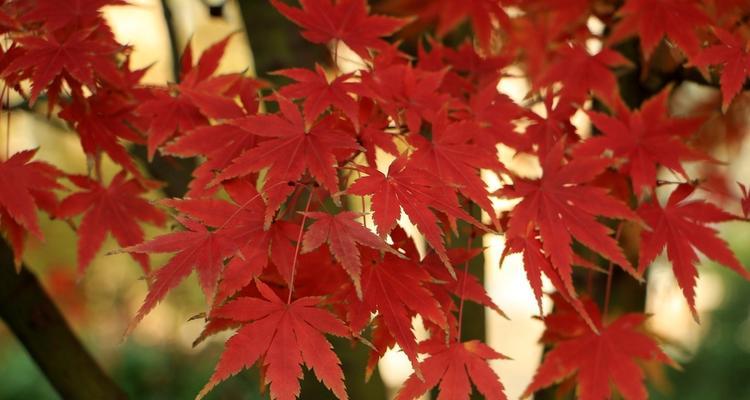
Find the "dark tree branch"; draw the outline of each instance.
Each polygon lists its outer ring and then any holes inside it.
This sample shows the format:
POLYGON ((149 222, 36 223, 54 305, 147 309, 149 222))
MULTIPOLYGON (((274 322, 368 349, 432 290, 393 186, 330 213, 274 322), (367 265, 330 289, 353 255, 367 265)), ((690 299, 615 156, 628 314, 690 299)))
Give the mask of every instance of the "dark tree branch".
POLYGON ((176 28, 174 22, 173 16, 168 0, 161 0, 161 4, 163 13, 163 16, 169 39, 170 51, 172 60, 173 74, 173 78, 176 83, 179 79, 180 69, 181 69, 180 62, 180 51, 178 41, 176 28))
POLYGON ((15 272, 12 251, 4 240, 0 240, 0 317, 21 343, 53 387, 63 399, 78 400, 100 399, 105 400, 126 399, 127 395, 116 384, 101 368, 85 348, 73 332, 61 313, 33 273, 23 266, 20 273, 15 272))
POLYGON ((330 55, 325 46, 312 44, 306 41, 300 34, 300 29, 276 10, 268 0, 241 0, 237 2, 239 6, 244 25, 251 43, 257 76, 275 83, 284 81, 277 76, 267 74, 270 72, 285 68, 311 68, 316 63, 330 63, 330 55))

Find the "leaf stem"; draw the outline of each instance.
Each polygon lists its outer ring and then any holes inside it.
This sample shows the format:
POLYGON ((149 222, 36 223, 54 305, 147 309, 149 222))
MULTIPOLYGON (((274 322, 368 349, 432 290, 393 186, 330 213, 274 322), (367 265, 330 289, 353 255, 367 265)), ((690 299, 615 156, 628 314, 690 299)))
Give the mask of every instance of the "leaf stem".
MULTIPOLYGON (((256 195, 251 198, 244 203, 227 218, 224 222, 217 230, 221 230, 242 211, 249 205, 258 198, 262 195, 263 191, 259 191, 256 195)), ((267 188, 262 189, 267 192, 269 190, 277 186, 283 184, 287 184, 283 180, 282 182, 278 182, 274 184, 267 188)))
POLYGON ((292 294, 294 289, 294 282, 296 270, 296 266, 297 266, 304 228, 312 198, 313 198, 313 192, 311 189, 305 208, 297 239, 290 278, 288 298, 287 299, 287 304, 291 303, 292 294))
MULTIPOLYGON (((362 215, 362 222, 365 227, 368 227, 366 214, 367 212, 366 208, 366 204, 364 196, 359 196, 360 198, 361 207, 362 215)), ((361 172, 357 169, 358 179, 362 176, 361 172)))
MULTIPOLYGON (((612 281, 613 277, 614 263, 610 260, 609 262, 607 279, 605 292, 605 296, 602 316, 606 317, 608 313, 611 291, 612 281)), ((623 224, 619 222, 615 235, 615 241, 618 242, 620 238, 623 224)))

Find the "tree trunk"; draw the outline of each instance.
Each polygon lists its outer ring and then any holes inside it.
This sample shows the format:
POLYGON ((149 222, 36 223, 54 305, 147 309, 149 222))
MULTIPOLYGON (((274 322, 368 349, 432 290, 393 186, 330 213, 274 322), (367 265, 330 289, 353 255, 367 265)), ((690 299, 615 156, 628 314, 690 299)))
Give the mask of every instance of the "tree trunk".
POLYGON ((20 273, 15 272, 12 251, 4 240, 0 240, 0 316, 24 347, 53 387, 62 398, 71 400, 110 399, 126 399, 127 395, 104 372, 78 339, 54 303, 33 273, 23 266, 20 273))

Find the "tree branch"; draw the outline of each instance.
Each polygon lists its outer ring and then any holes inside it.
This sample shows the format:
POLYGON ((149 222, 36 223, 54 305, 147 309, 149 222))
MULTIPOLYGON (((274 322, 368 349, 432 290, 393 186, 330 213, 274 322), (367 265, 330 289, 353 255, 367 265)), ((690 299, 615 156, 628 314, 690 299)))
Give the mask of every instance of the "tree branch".
POLYGON ((102 399, 126 399, 127 395, 105 373, 85 348, 73 332, 61 313, 39 282, 35 275, 23 266, 20 273, 15 273, 12 251, 4 240, 0 240, 0 316, 25 348, 36 364, 62 398, 75 400, 102 399))
POLYGON ((180 52, 176 28, 173 19, 173 14, 167 0, 161 0, 162 9, 164 22, 167 29, 170 50, 170 54, 172 59, 172 65, 173 79, 176 83, 179 81, 181 68, 180 63, 180 52))

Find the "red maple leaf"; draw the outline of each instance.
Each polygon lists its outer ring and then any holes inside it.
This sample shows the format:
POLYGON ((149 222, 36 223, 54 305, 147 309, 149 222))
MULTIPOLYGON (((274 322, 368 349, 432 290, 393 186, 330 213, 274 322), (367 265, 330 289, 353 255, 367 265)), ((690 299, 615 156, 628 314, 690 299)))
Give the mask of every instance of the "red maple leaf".
POLYGON ((40 161, 31 161, 37 151, 36 149, 23 151, 14 154, 7 160, 0 163, 0 206, 2 227, 8 234, 13 249, 16 265, 20 267, 20 262, 23 255, 24 234, 27 230, 39 239, 43 241, 43 234, 37 220, 37 207, 40 207, 53 214, 57 204, 53 190, 62 188, 57 182, 58 178, 62 176, 62 172, 51 165, 40 161))
POLYGON ((698 260, 695 248, 711 259, 732 269, 746 279, 750 280, 750 274, 741 264, 727 246, 726 242, 717 237, 717 231, 705 224, 735 220, 736 217, 711 204, 698 200, 685 200, 696 188, 687 184, 682 184, 673 191, 664 207, 654 200, 639 206, 638 213, 651 229, 641 231, 641 251, 639 257, 639 271, 643 272, 662 251, 666 246, 668 258, 671 262, 676 279, 697 322, 698 316, 694 301, 697 272, 695 266, 698 260))
MULTIPOLYGON (((361 332, 370 322, 371 312, 378 312, 378 323, 375 335, 386 334, 386 332, 377 333, 378 330, 387 330, 387 336, 392 336, 410 360, 413 366, 418 370, 417 343, 412 328, 412 317, 418 314, 428 321, 444 329, 448 328, 446 317, 439 304, 424 285, 431 280, 431 276, 423 269, 409 260, 405 260, 388 253, 381 260, 380 256, 371 250, 363 249, 366 259, 362 271, 362 285, 363 297, 361 301, 351 295, 352 310, 349 314, 350 326, 354 332, 361 332)), ((386 350, 378 348, 379 353, 386 350)))
POLYGON ((375 100, 385 112, 400 125, 406 125, 410 132, 419 133, 423 121, 433 122, 438 112, 450 103, 450 96, 439 91, 447 70, 435 71, 427 71, 414 68, 409 65, 393 65, 383 68, 377 68, 369 73, 362 76, 362 81, 355 91, 359 95, 375 100))
MULTIPOLYGON (((234 232, 228 232, 222 229, 214 230, 209 230, 203 224, 187 218, 182 217, 177 220, 188 230, 175 232, 159 236, 152 240, 121 250, 130 253, 176 253, 168 262, 152 274, 149 291, 142 305, 129 326, 128 331, 132 330, 165 296, 195 269, 198 274, 198 279, 208 303, 213 302, 216 286, 224 265, 223 261, 237 251, 239 247, 234 232)), ((217 217, 227 214, 218 213, 215 206, 213 210, 217 217)))
POLYGON ((503 8, 501 2, 496 0, 468 0, 464 1, 446 0, 437 1, 436 11, 438 18, 438 23, 436 31, 438 36, 443 36, 447 33, 455 28, 464 20, 468 18, 483 50, 488 51, 492 49, 492 34, 496 30, 495 25, 497 23, 507 29, 510 29, 510 19, 503 8))
POLYGON ((238 179, 224 182, 223 187, 229 195, 232 202, 209 198, 163 200, 162 202, 194 220, 198 220, 212 231, 233 243, 237 251, 222 270, 222 278, 219 284, 217 293, 213 302, 219 304, 251 282, 253 278, 263 273, 266 267, 272 263, 285 283, 291 284, 291 272, 295 250, 291 240, 296 240, 299 230, 299 225, 289 221, 275 220, 266 230, 263 225, 266 207, 255 187, 249 180, 238 179))
POLYGON ((745 81, 750 75, 750 53, 749 49, 750 43, 742 40, 734 34, 720 28, 714 28, 714 33, 721 43, 709 47, 702 50, 696 57, 692 59, 692 63, 697 66, 702 67, 709 65, 720 65, 722 68, 720 83, 723 100, 722 107, 725 112, 733 99, 741 89, 745 81))
POLYGON ((708 159, 708 157, 688 147, 684 140, 697 130, 703 122, 703 118, 670 118, 667 114, 667 100, 669 92, 665 90, 659 95, 646 101, 639 110, 631 112, 620 103, 617 118, 594 112, 589 112, 592 122, 603 134, 599 136, 594 136, 584 141, 574 149, 574 156, 598 156, 610 149, 613 157, 623 161, 620 170, 631 177, 633 189, 640 198, 646 188, 651 192, 656 186, 657 165, 661 165, 686 177, 686 173, 681 165, 682 161, 708 159))
POLYGON ((643 384, 644 373, 635 360, 653 360, 675 366, 674 362, 662 352, 657 343, 649 336, 638 329, 647 317, 642 314, 625 314, 606 326, 602 324, 600 315, 594 304, 590 300, 587 304, 588 313, 599 328, 599 333, 594 332, 580 317, 577 311, 565 306, 565 302, 556 302, 558 310, 545 318, 546 329, 541 342, 554 344, 551 351, 547 353, 540 367, 522 397, 526 397, 539 390, 574 375, 577 385, 577 397, 583 400, 603 400, 612 398, 613 386, 627 400, 646 400, 647 392, 643 384))
POLYGON ((370 59, 368 49, 382 49, 388 44, 380 38, 394 33, 407 23, 407 19, 376 15, 369 15, 366 0, 301 0, 301 8, 290 7, 278 0, 272 0, 272 5, 287 18, 304 29, 301 35, 313 43, 325 44, 333 40, 340 40, 363 58, 370 59))
POLYGON ((611 230, 597 221, 596 216, 604 216, 612 218, 637 219, 636 215, 624 204, 607 194, 605 189, 587 184, 612 164, 610 160, 599 158, 575 158, 563 164, 564 142, 558 142, 542 162, 543 176, 538 180, 515 179, 513 187, 505 187, 498 191, 501 196, 509 198, 522 198, 521 202, 516 205, 510 217, 506 234, 510 237, 527 237, 529 231, 538 229, 544 250, 562 279, 569 293, 574 294, 572 278, 573 251, 571 247, 573 238, 617 264, 634 276, 638 275, 624 255, 617 243, 610 235, 611 230))
POLYGON ((139 176, 141 175, 127 150, 120 141, 121 139, 136 143, 143 142, 142 137, 134 131, 129 122, 133 116, 134 106, 128 104, 124 98, 109 91, 101 91, 89 97, 84 97, 76 94, 72 95, 72 101, 65 105, 58 115, 72 125, 80 137, 81 145, 85 154, 95 160, 104 152, 114 161, 130 172, 139 176))
POLYGON ((553 148, 555 144, 562 140, 573 143, 580 138, 571 122, 571 118, 576 111, 576 109, 572 103, 563 99, 555 103, 555 96, 553 90, 548 90, 543 101, 545 109, 544 116, 538 114, 534 112, 528 112, 524 114, 531 120, 531 125, 526 128, 524 138, 526 139, 524 145, 516 150, 532 152, 534 149, 536 145, 536 152, 542 159, 553 148))
POLYGON ((452 217, 462 219, 468 222, 474 223, 473 218, 459 208, 453 193, 442 191, 437 191, 434 185, 438 178, 432 176, 425 171, 408 167, 408 159, 402 156, 394 160, 389 167, 387 175, 371 167, 358 167, 359 170, 367 175, 359 178, 348 188, 348 193, 359 195, 372 195, 372 203, 373 217, 377 227, 377 232, 382 236, 387 235, 395 225, 401 214, 401 209, 417 227, 453 275, 454 273, 443 242, 443 233, 438 225, 437 217, 428 207, 432 207, 452 217))
POLYGON ((327 242, 333 255, 351 277, 355 286, 358 296, 362 296, 360 279, 361 271, 361 262, 357 243, 377 250, 388 251, 395 254, 399 254, 389 246, 378 236, 357 221, 361 216, 357 213, 345 211, 334 215, 322 212, 310 212, 305 215, 316 220, 305 233, 302 243, 302 249, 303 253, 309 252, 316 249, 327 242))
MULTIPOLYGON (((291 241, 296 241, 300 227, 297 223, 281 220, 275 220, 268 226, 264 226, 265 205, 260 195, 248 180, 233 180, 224 183, 223 187, 229 193, 234 203, 209 198, 178 200, 165 200, 164 203, 216 230, 222 235, 234 241, 238 246, 239 265, 247 267, 247 263, 242 262, 243 257, 270 258, 281 277, 287 284, 291 284, 293 259, 295 252, 291 241)), ((253 265, 252 270, 263 269, 267 264, 266 260, 259 265, 253 265)), ((252 278, 252 275, 246 275, 246 279, 252 278)), ((232 259, 229 264, 233 264, 236 260, 232 259)))
POLYGON ((224 351, 212 376, 196 398, 201 399, 220 382, 262 360, 263 375, 265 384, 270 384, 271 399, 284 400, 293 400, 299 396, 303 362, 339 399, 348 399, 344 383, 344 379, 339 360, 323 333, 344 337, 350 336, 349 330, 343 323, 327 311, 317 307, 323 298, 313 297, 300 298, 289 304, 284 302, 265 284, 256 279, 257 288, 263 298, 241 297, 214 311, 214 316, 242 323, 242 327, 226 342, 224 351))
POLYGON ((611 68, 629 64, 628 60, 618 53, 607 48, 603 48, 600 52, 592 55, 582 46, 569 45, 564 47, 560 50, 555 63, 549 66, 546 72, 536 83, 540 86, 548 86, 555 82, 563 82, 563 87, 559 94, 569 101, 583 102, 591 91, 601 100, 610 103, 617 93, 617 82, 611 68))
POLYGON ((550 25, 562 30, 566 31, 584 24, 592 12, 592 4, 590 0, 524 0, 521 6, 524 11, 534 16, 542 15, 549 16, 553 16, 549 20, 550 25))
POLYGON ((192 65, 192 51, 189 42, 183 54, 181 64, 180 83, 171 85, 167 88, 152 88, 151 98, 144 100, 137 110, 138 114, 148 118, 151 122, 148 128, 148 157, 152 158, 157 148, 176 135, 182 135, 197 127, 207 125, 209 119, 226 119, 239 118, 245 115, 243 109, 235 102, 230 94, 242 77, 236 74, 213 76, 232 36, 231 34, 204 51, 196 65, 192 65))
POLYGON ((358 141, 365 149, 365 155, 368 165, 377 165, 377 148, 395 156, 399 154, 398 148, 394 142, 394 134, 389 132, 389 118, 372 100, 365 98, 359 100, 358 108, 360 129, 357 131, 358 141))
POLYGON ((148 142, 148 156, 151 160, 158 147, 168 141, 172 136, 187 132, 199 126, 206 125, 209 121, 192 102, 180 96, 173 96, 169 90, 158 89, 152 91, 152 98, 142 103, 137 109, 137 113, 151 121, 147 130, 148 142))
POLYGON ((495 147, 498 143, 502 143, 513 148, 520 150, 526 148, 526 139, 515 131, 514 121, 531 114, 518 105, 506 95, 499 92, 496 83, 492 82, 477 91, 469 100, 467 112, 471 113, 471 118, 475 125, 474 140, 477 144, 486 148, 495 147))
POLYGON ((193 172, 194 179, 190 181, 188 196, 195 197, 211 193, 216 187, 211 188, 210 185, 215 177, 215 172, 222 170, 229 166, 233 160, 245 151, 257 146, 259 137, 231 123, 222 124, 201 126, 191 130, 162 148, 163 153, 183 157, 193 157, 200 156, 206 159, 193 172))
POLYGON ((69 27, 82 28, 100 25, 105 25, 105 21, 100 10, 105 6, 124 5, 129 4, 123 0, 71 0, 66 2, 64 7, 60 7, 60 3, 56 0, 37 0, 34 8, 29 12, 24 14, 21 19, 26 22, 43 22, 44 28, 51 32, 64 27, 69 27))
POLYGON ((698 3, 692 0, 629 0, 617 11, 623 18, 615 27, 609 38, 610 42, 617 42, 632 36, 638 36, 644 53, 648 59, 659 42, 665 36, 676 43, 685 53, 689 57, 695 56, 700 48, 700 43, 695 32, 696 28, 709 25, 711 21, 698 6, 698 3))
MULTIPOLYGON (((160 227, 166 222, 164 214, 140 196, 149 189, 135 179, 127 179, 124 171, 117 174, 107 187, 96 181, 84 176, 73 175, 68 177, 74 184, 84 190, 66 197, 58 207, 57 217, 66 218, 85 213, 77 230, 78 238, 78 273, 82 274, 102 245, 107 233, 110 232, 120 246, 125 247, 134 245, 143 241, 143 231, 137 221, 149 222, 160 227)), ((141 254, 133 254, 134 258, 140 263, 145 272, 149 272, 148 258, 141 254)))
POLYGON ((494 171, 501 171, 505 167, 499 162, 495 146, 483 147, 472 141, 477 126, 470 120, 452 121, 448 118, 447 112, 443 109, 438 115, 432 126, 432 140, 427 139, 421 135, 417 134, 410 135, 408 139, 417 149, 411 156, 410 162, 432 173, 444 183, 456 186, 459 192, 476 203, 491 216, 495 215, 484 181, 480 178, 480 169, 485 168, 494 171))
POLYGON ((448 345, 435 340, 420 343, 420 352, 430 354, 429 358, 421 362, 420 366, 424 376, 422 378, 413 373, 406 381, 395 397, 396 400, 412 400, 417 398, 439 384, 439 393, 436 400, 453 400, 468 399, 472 391, 471 381, 483 398, 493 400, 505 400, 504 388, 497 375, 488 364, 489 360, 507 358, 482 342, 474 340, 461 343, 456 342, 448 345))
MULTIPOLYGON (((492 310, 501 316, 507 318, 506 314, 493 302, 482 283, 474 274, 457 269, 455 279, 451 276, 444 266, 442 261, 434 254, 429 254, 420 265, 426 269, 433 278, 433 283, 428 284, 428 288, 444 310, 450 327, 449 336, 457 334, 459 322, 455 312, 459 311, 454 298, 459 302, 463 300, 468 300, 492 310)), ((456 248, 449 250, 449 257, 454 265, 462 266, 483 251, 478 248, 469 250, 456 248)), ((419 255, 414 246, 412 238, 404 237, 410 242, 413 252, 406 254, 415 260, 419 255)), ((434 335, 447 333, 441 330, 441 332, 430 332, 434 335)))
MULTIPOLYGON (((503 261, 508 254, 518 253, 522 253, 524 270, 537 302, 540 317, 544 315, 542 300, 543 292, 542 274, 548 278, 557 292, 558 296, 567 302, 587 323, 593 330, 598 331, 598 328, 591 319, 581 300, 572 293, 569 292, 569 288, 560 275, 560 272, 553 267, 548 256, 542 251, 542 245, 539 239, 530 235, 526 237, 508 237, 499 266, 503 266, 503 261)), ((580 257, 574 254, 573 261, 574 264, 580 264, 580 257)))
POLYGON ((18 223, 26 230, 34 234, 37 238, 42 239, 43 235, 38 223, 36 212, 37 205, 50 209, 55 205, 53 190, 63 188, 56 181, 63 174, 51 165, 41 161, 31 161, 38 149, 34 149, 22 151, 14 154, 7 160, 0 163, 0 188, 0 206, 18 223))
POLYGON ((358 117, 359 107, 356 101, 350 94, 352 83, 346 82, 353 76, 349 74, 342 74, 329 82, 325 72, 321 66, 316 64, 315 72, 302 68, 284 69, 273 73, 293 79, 298 82, 281 87, 279 93, 287 98, 294 99, 304 98, 303 107, 305 120, 309 125, 330 106, 334 106, 341 110, 357 128, 359 124, 358 117))
POLYGON ((6 77, 17 72, 22 72, 32 80, 32 88, 29 101, 33 105, 42 91, 46 88, 53 92, 47 95, 51 98, 57 98, 61 88, 59 80, 63 78, 71 85, 77 87, 83 84, 95 92, 97 87, 95 77, 101 77, 116 85, 121 79, 115 64, 114 56, 119 46, 104 41, 96 40, 90 30, 79 30, 60 40, 53 35, 48 35, 44 37, 28 36, 15 39, 16 42, 21 44, 25 52, 12 61, 3 72, 6 77))
POLYGON ((339 193, 339 182, 336 169, 337 161, 334 149, 353 149, 357 147, 354 137, 340 130, 331 129, 330 121, 322 121, 311 127, 305 123, 297 106, 289 100, 281 96, 276 96, 281 110, 280 114, 250 116, 232 123, 258 136, 270 138, 239 156, 218 176, 217 180, 223 180, 246 175, 268 167, 264 185, 264 190, 268 198, 267 224, 293 188, 286 182, 297 182, 306 170, 331 194, 339 193))

